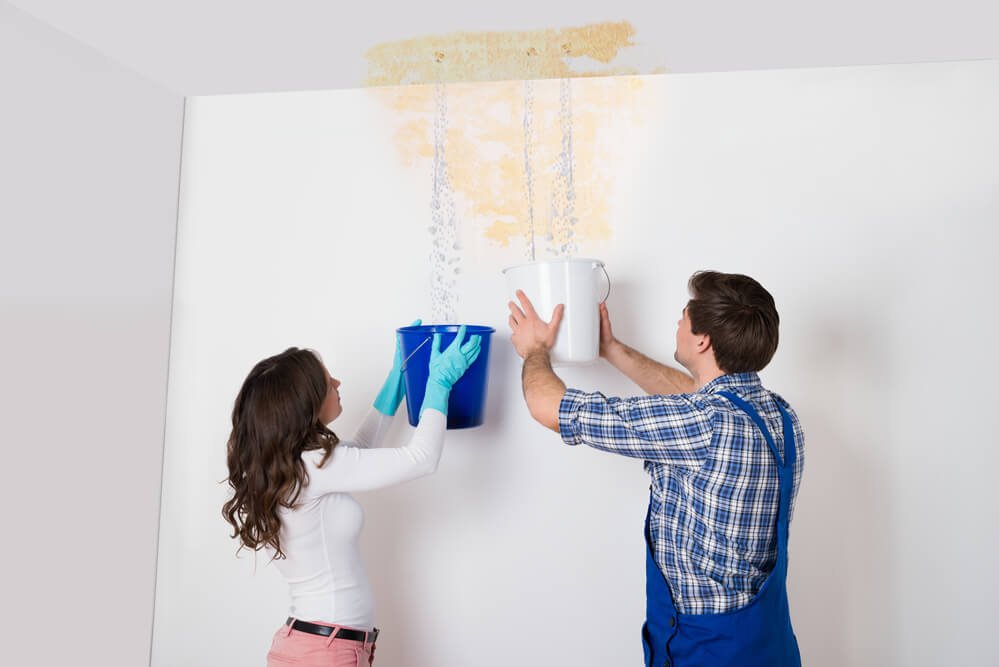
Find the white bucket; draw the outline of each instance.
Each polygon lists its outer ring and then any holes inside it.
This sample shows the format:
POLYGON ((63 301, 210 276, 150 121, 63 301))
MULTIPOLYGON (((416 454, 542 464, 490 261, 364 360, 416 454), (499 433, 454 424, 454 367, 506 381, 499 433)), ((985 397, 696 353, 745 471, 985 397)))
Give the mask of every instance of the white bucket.
POLYGON ((521 289, 531 301, 540 317, 547 322, 557 304, 565 304, 563 318, 552 354, 552 361, 556 363, 586 363, 599 359, 599 303, 606 299, 610 291, 610 281, 602 261, 582 258, 561 258, 533 262, 504 269, 511 300, 519 305, 515 290, 521 289), (606 293, 602 290, 598 291, 598 278, 601 271, 607 279, 606 293))

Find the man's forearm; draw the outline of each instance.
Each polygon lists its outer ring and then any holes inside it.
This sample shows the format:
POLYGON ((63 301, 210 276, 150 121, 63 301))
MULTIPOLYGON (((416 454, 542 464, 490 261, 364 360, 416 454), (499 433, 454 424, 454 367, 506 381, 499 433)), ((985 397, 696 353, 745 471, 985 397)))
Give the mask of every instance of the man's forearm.
POLYGON ((649 394, 664 394, 687 393, 694 391, 694 381, 692 377, 684 372, 660 363, 652 359, 632 348, 618 341, 607 352, 606 358, 612 365, 623 373, 649 394))
POLYGON ((524 361, 522 374, 523 392, 531 415, 540 423, 553 431, 558 432, 558 413, 559 407, 566 390, 566 386, 554 372, 551 365, 549 352, 539 351, 528 354, 524 361))

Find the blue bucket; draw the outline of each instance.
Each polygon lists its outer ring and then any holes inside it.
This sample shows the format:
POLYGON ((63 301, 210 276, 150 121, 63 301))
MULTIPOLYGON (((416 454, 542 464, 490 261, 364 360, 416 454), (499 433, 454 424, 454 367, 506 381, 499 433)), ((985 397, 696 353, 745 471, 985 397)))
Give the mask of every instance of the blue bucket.
MULTIPOLYGON (((417 426, 426 388, 433 335, 441 334, 440 351, 444 350, 455 338, 460 325, 422 325, 402 327, 396 330, 400 337, 405 385, 405 392, 409 424, 417 426)), ((466 342, 472 334, 481 336, 481 350, 478 357, 453 387, 448 401, 447 429, 457 429, 476 427, 483 424, 487 387, 488 364, 491 335, 496 330, 488 326, 466 325, 466 342)))

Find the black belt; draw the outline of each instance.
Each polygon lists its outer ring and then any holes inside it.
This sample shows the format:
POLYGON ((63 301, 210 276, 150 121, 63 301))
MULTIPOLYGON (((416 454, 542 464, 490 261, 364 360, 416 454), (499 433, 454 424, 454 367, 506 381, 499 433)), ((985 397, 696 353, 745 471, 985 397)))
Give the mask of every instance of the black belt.
MULTIPOLYGON (((329 626, 310 623, 305 621, 297 620, 290 617, 286 620, 286 625, 290 625, 292 629, 316 635, 328 637, 332 634, 335 628, 329 626)), ((369 632, 354 629, 344 628, 339 628, 334 638, 374 643, 380 631, 376 628, 369 632)))

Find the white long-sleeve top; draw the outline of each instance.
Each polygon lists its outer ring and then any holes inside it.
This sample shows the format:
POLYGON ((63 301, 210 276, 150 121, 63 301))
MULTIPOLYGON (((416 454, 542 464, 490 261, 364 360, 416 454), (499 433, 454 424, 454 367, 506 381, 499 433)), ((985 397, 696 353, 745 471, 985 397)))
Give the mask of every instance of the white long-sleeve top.
POLYGON ((339 442, 324 467, 318 467, 324 453, 320 449, 302 453, 310 480, 300 495, 296 509, 280 508, 281 525, 280 540, 286 558, 274 562, 289 585, 291 597, 290 616, 303 620, 324 622, 368 630, 374 628, 374 609, 373 594, 359 554, 358 541, 364 518, 362 507, 350 494, 385 487, 433 473, 440 459, 446 427, 446 416, 437 410, 427 409, 405 446, 380 448, 392 419, 371 408, 353 440, 339 442))

